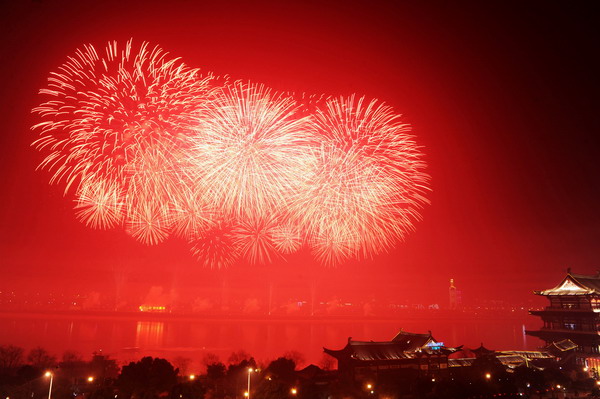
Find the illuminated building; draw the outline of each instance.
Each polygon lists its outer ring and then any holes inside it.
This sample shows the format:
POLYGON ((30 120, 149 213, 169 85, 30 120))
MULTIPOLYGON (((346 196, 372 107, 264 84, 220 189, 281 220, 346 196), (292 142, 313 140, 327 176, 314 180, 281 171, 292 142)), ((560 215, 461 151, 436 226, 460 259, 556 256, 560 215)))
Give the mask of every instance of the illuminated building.
POLYGON ((139 309, 140 312, 154 312, 163 313, 168 312, 168 310, 166 306, 162 305, 149 305, 143 304, 145 305, 140 305, 138 309, 139 309))
POLYGON ((460 293, 456 288, 454 285, 454 279, 450 279, 449 296, 449 308, 453 310, 457 309, 459 307, 460 303, 460 293))
POLYGON ((390 341, 379 342, 369 341, 355 341, 349 338, 346 346, 340 350, 333 350, 324 348, 324 352, 337 359, 340 376, 348 380, 361 382, 381 379, 388 377, 392 378, 400 373, 407 375, 436 375, 446 372, 448 368, 448 355, 458 349, 445 347, 443 342, 437 342, 430 333, 426 334, 418 334, 401 331, 390 341))
POLYGON ((535 294, 547 297, 550 305, 541 310, 531 310, 530 314, 541 317, 544 324, 539 330, 531 331, 526 331, 526 334, 537 337, 545 341, 547 346, 551 346, 559 341, 570 340, 578 346, 576 353, 576 361, 587 366, 598 368, 600 364, 600 273, 592 276, 573 274, 569 268, 566 276, 556 287, 540 291, 534 291, 535 294))

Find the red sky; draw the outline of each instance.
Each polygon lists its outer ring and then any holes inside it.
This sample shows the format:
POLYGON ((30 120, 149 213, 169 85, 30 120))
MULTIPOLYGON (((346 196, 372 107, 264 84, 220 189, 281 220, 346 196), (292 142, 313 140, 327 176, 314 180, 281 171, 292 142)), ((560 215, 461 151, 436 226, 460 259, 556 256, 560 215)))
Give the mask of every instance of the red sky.
POLYGON ((218 290, 224 277, 233 288, 247 284, 264 291, 264 281, 271 281, 290 295, 304 296, 315 279, 324 299, 334 295, 432 303, 446 301, 448 280, 454 277, 466 300, 505 298, 520 301, 532 299, 531 291, 557 283, 568 266, 578 273, 594 273, 600 266, 600 229, 598 124, 599 62, 596 56, 599 38, 598 13, 579 4, 533 2, 509 4, 405 2, 391 6, 383 2, 200 2, 105 1, 99 2, 35 1, 6 3, 0 10, 1 53, 0 80, 3 132, 0 136, 0 288, 99 291, 113 291, 118 270, 124 270, 126 284, 143 292, 154 286, 209 293, 218 290), (416 231, 392 252, 367 262, 351 262, 330 270, 318 267, 303 253, 285 263, 264 267, 238 265, 225 272, 203 269, 191 256, 185 243, 173 239, 156 247, 146 247, 119 231, 95 231, 75 221, 71 197, 63 198, 61 186, 48 186, 49 173, 35 170, 42 157, 29 146, 36 136, 28 129, 36 121, 29 111, 41 100, 36 94, 47 78, 77 47, 89 42, 101 47, 109 40, 125 41, 130 38, 155 43, 192 66, 221 75, 259 82, 278 90, 345 95, 356 93, 385 101, 406 117, 426 155, 433 191, 416 231))

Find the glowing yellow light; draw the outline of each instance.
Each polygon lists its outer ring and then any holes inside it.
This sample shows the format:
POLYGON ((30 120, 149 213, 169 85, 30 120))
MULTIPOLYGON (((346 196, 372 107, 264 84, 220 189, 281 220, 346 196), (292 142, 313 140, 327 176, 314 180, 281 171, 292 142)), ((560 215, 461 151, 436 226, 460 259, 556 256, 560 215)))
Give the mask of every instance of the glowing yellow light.
POLYGON ((195 380, 195 375, 193 374, 192 373, 189 377, 190 380, 195 380))
POLYGON ((297 389, 295 388, 291 388, 291 391, 290 391, 292 395, 296 395, 297 393, 297 389))
POLYGON ((557 384, 559 385, 556 385, 556 388, 559 389, 561 388, 561 385, 557 384))
POLYGON ((596 381, 596 384, 599 385, 600 385, 600 381, 596 381))
POLYGON ((49 371, 48 371, 44 374, 47 378, 48 377, 52 376, 52 373, 49 371))
POLYGON ((87 379, 88 382, 92 382, 94 381, 94 377, 93 376, 89 376, 87 379))
POLYGON ((366 385, 367 389, 370 390, 372 389, 372 383, 371 385, 370 383, 366 385))
POLYGON ((249 394, 246 390, 244 393, 244 397, 248 397, 249 395, 249 394))
POLYGON ((485 376, 486 379, 491 379, 491 374, 490 373, 486 373, 485 376))

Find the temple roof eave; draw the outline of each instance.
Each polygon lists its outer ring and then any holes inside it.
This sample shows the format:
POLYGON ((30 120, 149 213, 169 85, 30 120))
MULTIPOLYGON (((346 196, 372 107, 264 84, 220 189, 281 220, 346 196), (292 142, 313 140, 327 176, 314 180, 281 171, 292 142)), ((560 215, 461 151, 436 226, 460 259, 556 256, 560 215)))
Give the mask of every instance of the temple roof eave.
POLYGON ((600 293, 594 290, 587 291, 583 292, 575 292, 555 291, 551 291, 554 289, 550 289, 548 290, 538 291, 534 291, 535 296, 536 295, 547 296, 583 296, 596 295, 600 295, 600 293))
POLYGON ((554 295, 559 296, 575 296, 598 295, 600 294, 600 276, 588 276, 572 274, 569 269, 567 274, 559 284, 552 288, 544 290, 534 291, 535 295, 550 296, 554 295))

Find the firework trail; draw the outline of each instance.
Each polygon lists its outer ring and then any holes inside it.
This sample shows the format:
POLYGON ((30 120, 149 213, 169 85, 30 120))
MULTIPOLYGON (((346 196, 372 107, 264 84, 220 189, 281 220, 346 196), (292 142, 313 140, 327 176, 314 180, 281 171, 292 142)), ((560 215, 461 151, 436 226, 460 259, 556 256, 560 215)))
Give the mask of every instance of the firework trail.
POLYGON ((122 48, 110 42, 101 56, 92 45, 85 46, 49 77, 47 87, 39 91, 47 100, 33 110, 42 120, 32 128, 41 135, 33 145, 45 155, 39 167, 51 171, 50 183, 65 183, 65 193, 74 193, 76 217, 90 227, 100 229, 122 227, 139 242, 155 246, 173 234, 187 241, 198 261, 210 268, 227 267, 242 259, 252 264, 267 264, 308 246, 315 259, 326 265, 339 264, 349 259, 370 257, 393 248, 413 227, 426 200, 429 180, 421 152, 410 133, 410 129, 391 108, 382 103, 352 96, 336 98, 312 95, 278 94, 263 86, 201 74, 159 49, 144 43, 137 47, 130 41, 122 48))

